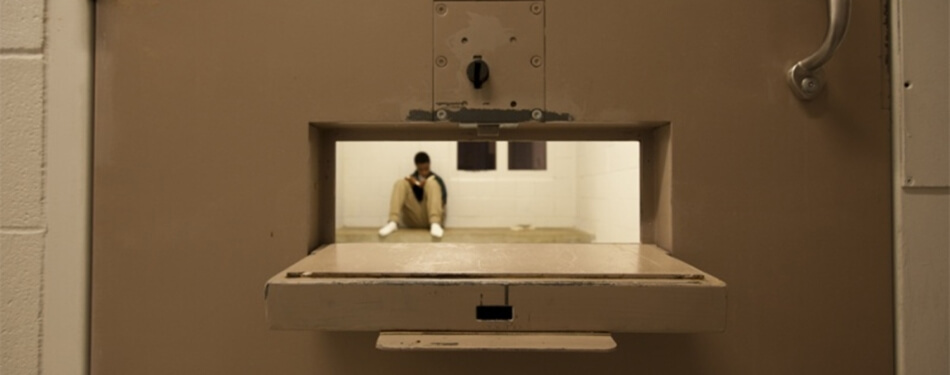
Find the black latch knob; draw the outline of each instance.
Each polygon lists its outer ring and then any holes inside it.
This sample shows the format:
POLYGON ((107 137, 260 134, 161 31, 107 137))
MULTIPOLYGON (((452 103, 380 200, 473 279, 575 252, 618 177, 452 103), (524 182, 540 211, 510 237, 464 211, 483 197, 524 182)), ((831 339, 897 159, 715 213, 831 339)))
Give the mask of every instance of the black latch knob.
POLYGON ((482 60, 480 56, 475 56, 473 60, 467 67, 467 77, 473 84, 475 89, 480 89, 485 82, 489 79, 489 68, 487 63, 482 60))

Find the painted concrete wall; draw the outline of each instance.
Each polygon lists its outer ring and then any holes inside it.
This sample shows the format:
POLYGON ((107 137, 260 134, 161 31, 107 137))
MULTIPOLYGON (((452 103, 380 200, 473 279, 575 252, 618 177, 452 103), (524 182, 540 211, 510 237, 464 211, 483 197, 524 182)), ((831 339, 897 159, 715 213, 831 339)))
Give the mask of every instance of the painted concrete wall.
POLYGON ((87 1, 0 0, 0 374, 47 374, 80 375, 86 373, 88 366, 88 341, 89 173, 91 129, 92 3, 87 1))
POLYGON ((45 50, 45 8, 43 0, 1 0, 0 5, 0 374, 39 374, 42 322, 43 263, 47 222, 44 206, 44 174, 45 144, 44 140, 45 50))

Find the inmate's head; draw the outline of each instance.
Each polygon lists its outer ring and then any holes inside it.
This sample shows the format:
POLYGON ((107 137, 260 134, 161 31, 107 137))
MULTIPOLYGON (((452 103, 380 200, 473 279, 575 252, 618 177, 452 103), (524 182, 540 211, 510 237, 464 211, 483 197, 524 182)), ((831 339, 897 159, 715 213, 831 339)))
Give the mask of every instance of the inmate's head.
POLYGON ((428 177, 431 172, 430 169, 430 159, 427 153, 420 151, 414 157, 414 162, 416 166, 417 173, 423 178, 428 177))

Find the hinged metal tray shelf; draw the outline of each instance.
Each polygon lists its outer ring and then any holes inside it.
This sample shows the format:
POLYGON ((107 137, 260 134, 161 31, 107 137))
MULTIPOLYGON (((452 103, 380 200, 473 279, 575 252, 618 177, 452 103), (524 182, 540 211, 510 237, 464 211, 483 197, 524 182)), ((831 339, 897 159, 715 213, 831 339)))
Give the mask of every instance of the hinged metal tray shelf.
POLYGON ((726 284, 716 278, 672 257, 665 251, 653 245, 619 244, 395 244, 377 243, 373 244, 332 244, 319 249, 268 281, 266 297, 268 323, 275 329, 352 331, 521 332, 707 332, 725 330, 726 284))

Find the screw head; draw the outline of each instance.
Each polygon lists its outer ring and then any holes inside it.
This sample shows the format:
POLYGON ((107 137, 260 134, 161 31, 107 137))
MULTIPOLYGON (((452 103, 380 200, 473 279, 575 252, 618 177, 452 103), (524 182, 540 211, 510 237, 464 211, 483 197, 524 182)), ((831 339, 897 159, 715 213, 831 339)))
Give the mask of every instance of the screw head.
POLYGON ((443 109, 441 109, 436 112, 436 116, 438 120, 446 120, 448 117, 447 111, 443 109))
POLYGON ((543 120, 543 112, 539 109, 534 109, 531 114, 532 119, 539 121, 543 120))
POLYGON ((801 87, 804 92, 809 93, 813 93, 817 91, 819 87, 819 82, 815 78, 807 77, 801 80, 801 87))
POLYGON ((438 15, 445 15, 447 12, 447 6, 443 3, 437 3, 435 6, 435 10, 438 15))
POLYGON ((438 56, 435 62, 438 67, 445 67, 447 64, 447 58, 443 56, 438 56))
POLYGON ((532 3, 530 7, 530 11, 534 14, 537 15, 541 14, 543 10, 543 4, 539 2, 535 2, 537 3, 532 3))
POLYGON ((531 65, 535 67, 539 67, 542 65, 543 61, 541 57, 536 55, 532 57, 530 61, 531 65))

